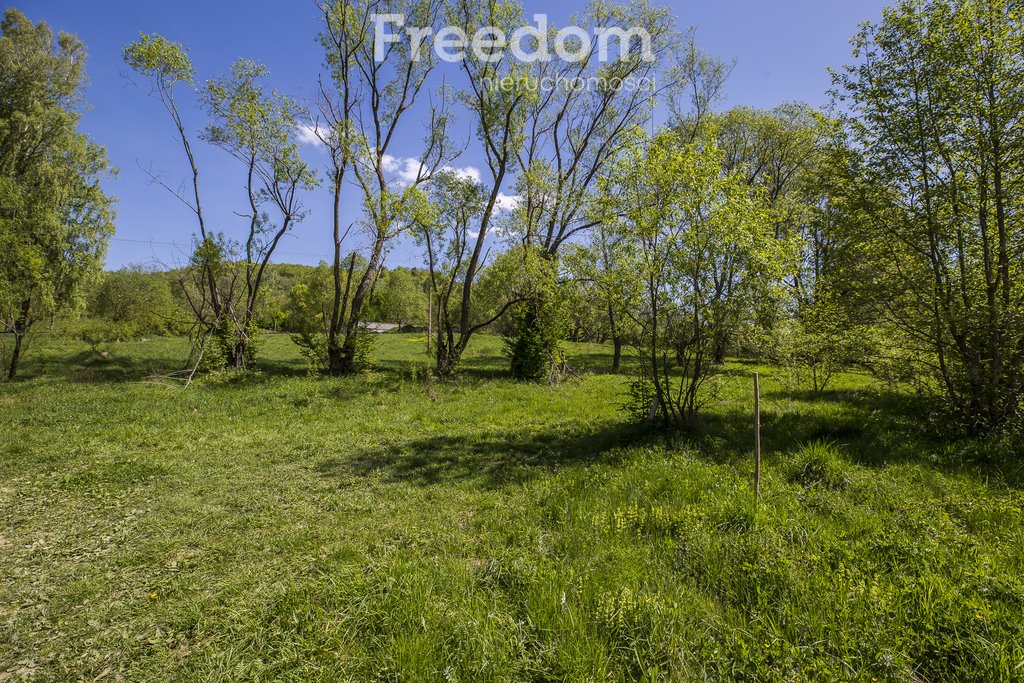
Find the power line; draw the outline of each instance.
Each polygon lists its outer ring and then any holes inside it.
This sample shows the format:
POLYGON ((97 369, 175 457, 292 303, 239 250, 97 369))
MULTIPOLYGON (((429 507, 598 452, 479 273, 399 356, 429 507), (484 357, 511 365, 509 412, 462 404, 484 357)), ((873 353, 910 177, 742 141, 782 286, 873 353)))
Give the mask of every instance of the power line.
MULTIPOLYGON (((188 249, 192 247, 191 243, 187 244, 183 244, 175 242, 166 242, 154 240, 146 240, 114 237, 109 240, 113 242, 128 244, 150 246, 156 246, 183 249, 188 249)), ((281 255, 300 256, 312 258, 326 258, 326 252, 318 254, 283 250, 275 252, 281 255)))

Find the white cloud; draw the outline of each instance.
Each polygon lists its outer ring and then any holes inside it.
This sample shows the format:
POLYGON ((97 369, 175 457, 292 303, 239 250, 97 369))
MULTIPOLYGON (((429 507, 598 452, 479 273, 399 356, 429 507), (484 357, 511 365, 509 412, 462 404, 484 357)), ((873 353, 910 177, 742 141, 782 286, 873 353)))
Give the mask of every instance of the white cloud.
MULTIPOLYGON (((407 185, 416 181, 420 174, 428 171, 419 159, 408 157, 401 157, 385 154, 382 159, 382 168, 387 173, 393 174, 400 183, 407 185)), ((450 172, 460 178, 468 179, 480 183, 481 173, 479 169, 473 166, 458 167, 446 166, 441 169, 442 172, 450 172)))
POLYGON ((422 163, 417 159, 409 157, 396 157, 385 153, 382 159, 382 167, 385 172, 394 174, 402 185, 409 185, 416 181, 422 169, 422 163))
POLYGON ((510 195, 500 192, 499 192, 497 197, 495 206, 498 211, 510 211, 516 209, 522 200, 521 196, 517 195, 510 195))
POLYGON ((457 167, 445 166, 442 171, 453 173, 456 177, 473 181, 475 183, 479 183, 481 179, 481 173, 479 169, 473 166, 457 167))
POLYGON ((382 167, 385 172, 392 173, 398 169, 400 165, 399 159, 389 154, 385 154, 382 159, 382 167))
MULTIPOLYGON (((426 171, 419 159, 408 157, 397 157, 386 153, 382 159, 382 167, 385 172, 394 175, 400 184, 409 185, 415 182, 420 173, 426 171)), ((452 173, 458 177, 480 183, 482 176, 480 169, 471 165, 462 167, 444 166, 440 171, 452 173)), ((501 212, 514 210, 519 204, 522 198, 518 195, 511 195, 499 192, 495 205, 496 211, 501 212)))
POLYGON ((311 123, 299 123, 297 127, 297 139, 300 144, 311 145, 317 147, 324 145, 317 134, 317 128, 315 124, 311 123))

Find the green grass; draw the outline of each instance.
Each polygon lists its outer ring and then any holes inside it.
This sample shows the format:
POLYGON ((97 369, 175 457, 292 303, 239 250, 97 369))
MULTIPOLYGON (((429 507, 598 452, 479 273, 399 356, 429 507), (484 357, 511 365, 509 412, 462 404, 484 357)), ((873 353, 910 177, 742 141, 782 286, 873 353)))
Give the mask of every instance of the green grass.
POLYGON ((459 383, 431 381, 421 336, 382 337, 376 370, 348 379, 309 377, 288 337, 270 335, 258 371, 205 377, 187 389, 151 378, 179 366, 185 342, 169 338, 109 346, 107 358, 71 341, 40 339, 20 380, 0 387, 0 680, 472 681, 655 680, 1024 680, 1024 497, 1012 479, 976 462, 985 447, 930 438, 912 396, 886 393, 861 375, 843 376, 822 398, 788 387, 779 369, 732 362, 700 437, 674 438, 624 423, 625 377, 606 374, 608 348, 570 344, 570 359, 594 372, 555 388, 507 380, 497 338, 478 338, 459 383), (761 370, 765 457, 762 506, 753 509, 749 375, 761 370))

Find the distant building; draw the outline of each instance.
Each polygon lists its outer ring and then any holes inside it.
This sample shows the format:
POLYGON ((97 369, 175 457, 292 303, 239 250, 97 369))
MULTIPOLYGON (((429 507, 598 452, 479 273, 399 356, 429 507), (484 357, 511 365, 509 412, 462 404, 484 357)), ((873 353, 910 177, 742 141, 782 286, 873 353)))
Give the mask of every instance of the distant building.
POLYGON ((390 323, 370 322, 366 322, 359 325, 368 332, 377 334, 398 331, 399 325, 390 323))

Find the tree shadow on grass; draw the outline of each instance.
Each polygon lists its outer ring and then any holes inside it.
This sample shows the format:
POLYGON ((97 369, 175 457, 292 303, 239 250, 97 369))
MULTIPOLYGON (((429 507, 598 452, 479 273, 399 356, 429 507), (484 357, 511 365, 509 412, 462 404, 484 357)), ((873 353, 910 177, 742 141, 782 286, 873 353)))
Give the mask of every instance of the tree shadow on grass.
POLYGON ((635 359, 624 355, 621 361, 620 371, 612 372, 612 357, 611 352, 583 352, 567 354, 567 361, 570 367, 579 372, 601 375, 629 375, 637 365, 635 359))
MULTIPOLYGON (((183 380, 192 369, 177 361, 127 357, 113 355, 108 358, 83 353, 79 354, 61 369, 60 375, 71 382, 81 384, 114 384, 178 379, 183 380)), ((285 362, 264 361, 257 362, 252 370, 223 370, 214 375, 198 372, 196 378, 215 378, 218 385, 235 386, 263 384, 275 378, 302 377, 308 373, 302 366, 285 362)), ((27 379, 44 373, 25 374, 27 379)))
MULTIPOLYGON (((459 365, 459 379, 482 380, 511 379, 511 373, 507 359, 501 355, 476 355, 463 358, 459 365)), ((430 364, 430 371, 433 371, 434 364, 430 364)))
MULTIPOLYGON (((192 369, 180 356, 147 356, 127 354, 117 350, 111 351, 84 350, 65 355, 49 353, 42 356, 29 357, 19 373, 18 380, 25 381, 45 376, 56 376, 77 384, 111 384, 141 382, 186 374, 192 369)), ((236 384, 251 382, 258 383, 274 377, 300 377, 308 374, 306 367, 299 361, 258 358, 251 371, 228 371, 236 374, 229 382, 236 384)))
POLYGON ((434 435, 363 451, 350 458, 331 458, 320 463, 316 468, 323 476, 344 480, 374 476, 389 482, 407 482, 422 486, 467 482, 477 483, 484 488, 492 489, 522 483, 542 474, 562 468, 602 463, 616 463, 628 455, 623 446, 637 447, 662 442, 665 437, 663 433, 648 427, 625 424, 616 424, 598 429, 569 429, 561 431, 513 432, 495 432, 472 435, 434 435))
MULTIPOLYGON (((918 453, 929 451, 950 441, 929 428, 929 415, 935 407, 924 397, 875 389, 839 389, 817 392, 806 390, 783 390, 768 394, 769 399, 781 399, 806 404, 806 410, 801 411, 805 417, 804 424, 785 424, 785 433, 798 434, 809 440, 827 440, 842 444, 848 442, 864 447, 859 449, 866 464, 878 464, 879 457, 884 464, 886 457, 898 456, 909 448, 918 453)), ((905 453, 898 460, 906 460, 905 453)))
MULTIPOLYGON (((874 389, 870 390, 840 390, 820 392, 781 390, 762 395, 761 436, 763 458, 768 461, 787 456, 814 442, 822 441, 834 444, 852 462, 865 467, 878 468, 904 464, 918 464, 951 474, 967 474, 987 480, 992 486, 1020 488, 1024 483, 1022 468, 1014 462, 1005 462, 988 452, 990 445, 984 441, 964 436, 957 437, 937 431, 929 416, 933 407, 925 397, 874 389), (790 403, 776 407, 778 398, 790 403), (795 410, 790 402, 798 403, 795 410)), ((746 410, 734 409, 705 415, 701 427, 701 438, 694 439, 694 447, 704 455, 720 462, 752 462, 754 439, 752 413, 746 410)))
POLYGON ((162 358, 148 358, 111 353, 105 354, 94 351, 84 351, 62 360, 57 364, 51 359, 45 359, 36 366, 31 366, 31 371, 25 374, 25 379, 52 373, 55 365, 60 369, 59 375, 74 383, 85 384, 109 384, 139 381, 154 376, 170 374, 180 369, 180 363, 162 358))
MULTIPOLYGON (((861 458, 862 446, 871 441, 871 429, 851 415, 835 418, 823 418, 803 413, 774 413, 769 410, 761 410, 761 436, 762 454, 766 457, 782 454, 789 454, 815 441, 825 441, 837 444, 852 454, 856 453, 861 460, 880 464, 879 458, 872 457, 861 458)), ((719 462, 727 462, 751 457, 754 447, 754 428, 752 415, 745 411, 735 410, 705 415, 702 419, 698 433, 691 435, 695 447, 704 454, 719 462)))
MULTIPOLYGON (((477 434, 433 435, 401 441, 356 453, 352 458, 334 458, 321 462, 316 468, 322 475, 347 481, 353 478, 379 477, 388 482, 408 482, 422 486, 459 482, 475 483, 485 488, 497 488, 526 481, 558 468, 618 463, 629 458, 631 449, 662 444, 679 451, 688 451, 710 462, 752 468, 753 423, 750 411, 735 409, 705 413, 698 428, 687 433, 628 423, 607 424, 597 429, 582 425, 528 432, 512 429, 477 434)), ((770 400, 762 408, 762 448, 766 464, 785 457, 816 441, 834 442, 851 461, 866 467, 878 468, 896 464, 917 463, 945 471, 978 474, 985 472, 977 461, 961 460, 938 461, 935 454, 950 442, 928 432, 920 415, 921 405, 905 396, 872 391, 845 391, 813 396, 813 402, 793 409, 792 405, 774 409, 770 400)), ((811 396, 778 392, 771 395, 797 401, 812 400, 811 396)))

